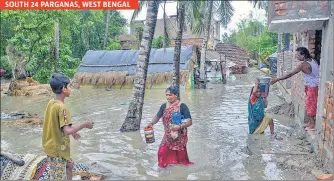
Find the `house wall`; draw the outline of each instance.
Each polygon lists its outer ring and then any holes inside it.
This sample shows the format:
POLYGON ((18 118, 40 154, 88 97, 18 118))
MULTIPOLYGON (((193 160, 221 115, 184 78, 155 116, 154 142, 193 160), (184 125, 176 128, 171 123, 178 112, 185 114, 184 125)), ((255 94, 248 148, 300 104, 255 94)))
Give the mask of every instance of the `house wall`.
MULTIPOLYGON (((196 45, 200 47, 201 47, 204 34, 196 34, 192 32, 189 25, 185 25, 187 26, 183 32, 183 37, 182 35, 183 40, 182 45, 196 45)), ((166 22, 168 34, 171 41, 170 47, 174 47, 175 45, 174 41, 177 35, 177 17, 173 16, 166 19, 166 22)), ((209 39, 210 43, 208 43, 208 48, 213 48, 214 44, 220 41, 220 26, 219 22, 213 20, 212 23, 209 34, 209 39)), ((163 19, 158 19, 157 22, 154 35, 154 38, 161 36, 164 36, 164 26, 163 19)), ((134 35, 135 33, 135 27, 138 26, 144 26, 144 21, 134 21, 134 22, 130 29, 131 30, 131 34, 134 35)))
MULTIPOLYGON (((197 46, 200 48, 202 47, 203 38, 191 38, 187 39, 182 39, 182 43, 181 46, 188 46, 192 45, 197 46)), ((212 41, 208 41, 208 49, 213 49, 214 45, 214 42, 212 41)), ((175 40, 171 40, 170 47, 174 47, 175 45, 175 40)))
POLYGON ((310 30, 317 30, 322 29, 324 21, 328 20, 328 17, 330 13, 331 5, 331 1, 323 0, 321 1, 268 1, 268 16, 269 30, 275 32, 286 32, 284 33, 302 32, 310 30))
POLYGON ((120 43, 122 50, 127 50, 136 49, 137 47, 137 42, 135 41, 120 41, 120 43))
MULTIPOLYGON (((322 158, 324 160, 324 164, 329 164, 334 174, 334 161, 333 157, 334 151, 334 131, 334 108, 333 104, 334 100, 334 94, 333 79, 334 81, 333 72, 334 68, 333 61, 333 19, 334 7, 331 10, 331 15, 329 21, 325 22, 324 26, 322 30, 322 41, 320 74, 320 78, 318 102, 318 108, 316 120, 317 120, 316 124, 317 132, 315 145, 316 151, 322 158)), ((333 0, 330 5, 333 7, 333 0)))
MULTIPOLYGON (((298 46, 303 46, 309 49, 311 55, 315 57, 320 57, 320 75, 317 106, 316 125, 316 130, 314 134, 310 133, 311 136, 312 146, 322 162, 330 168, 334 169, 334 163, 333 159, 334 151, 334 104, 333 106, 334 98, 334 89, 333 82, 334 78, 333 73, 334 68, 333 61, 333 9, 329 20, 324 23, 322 30, 322 37, 316 36, 317 35, 316 31, 311 30, 306 32, 294 33, 294 49, 292 55, 292 59, 288 59, 292 62, 283 62, 278 60, 277 71, 280 76, 290 69, 286 66, 291 63, 292 69, 301 63, 295 57, 296 52, 295 51, 298 46), (316 47, 321 45, 321 49, 316 47)), ((291 78, 291 90, 284 81, 282 86, 291 92, 285 96, 294 103, 296 119, 303 123, 305 120, 305 110, 304 106, 305 104, 304 97, 305 99, 303 73, 299 73, 291 78)))
MULTIPOLYGON (((182 39, 182 45, 180 46, 195 45, 201 48, 202 47, 202 43, 203 39, 201 38, 191 38, 187 39, 182 39)), ((170 46, 173 47, 175 46, 175 40, 171 40, 170 46)))
POLYGON ((270 5, 268 8, 269 22, 273 20, 299 19, 304 18, 319 18, 328 17, 329 13, 330 5, 329 1, 324 1, 326 0, 322 1, 269 1, 270 5))

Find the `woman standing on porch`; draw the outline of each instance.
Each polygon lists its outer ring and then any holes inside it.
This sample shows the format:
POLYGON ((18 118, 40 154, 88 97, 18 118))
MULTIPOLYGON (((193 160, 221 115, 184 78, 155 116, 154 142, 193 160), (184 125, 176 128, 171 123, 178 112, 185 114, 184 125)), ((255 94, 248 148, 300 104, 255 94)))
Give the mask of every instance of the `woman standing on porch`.
POLYGON ((188 108, 186 104, 182 103, 178 100, 179 95, 179 91, 177 87, 169 87, 166 92, 167 103, 162 104, 159 111, 150 124, 145 127, 151 127, 158 122, 161 117, 163 122, 164 128, 164 136, 160 145, 158 153, 158 166, 164 168, 171 164, 181 164, 188 165, 193 163, 189 161, 187 150, 186 148, 188 139, 187 134, 187 128, 192 125, 192 121, 190 113, 188 108), (172 116, 174 112, 178 112, 182 115, 184 122, 180 125, 174 125, 171 129, 170 126, 172 122, 172 116), (177 132, 177 137, 171 133, 173 132, 177 132))
POLYGON ((309 52, 307 48, 303 47, 300 47, 296 49, 297 53, 297 59, 301 61, 302 61, 302 63, 296 67, 291 72, 284 76, 279 78, 275 78, 271 80, 271 84, 273 84, 277 82, 277 81, 284 80, 291 77, 301 71, 304 73, 305 91, 305 106, 308 118, 309 118, 309 122, 305 125, 304 124, 305 130, 314 130, 315 126, 315 118, 317 110, 318 85, 319 83, 319 65, 320 63, 312 58, 311 57, 309 52))

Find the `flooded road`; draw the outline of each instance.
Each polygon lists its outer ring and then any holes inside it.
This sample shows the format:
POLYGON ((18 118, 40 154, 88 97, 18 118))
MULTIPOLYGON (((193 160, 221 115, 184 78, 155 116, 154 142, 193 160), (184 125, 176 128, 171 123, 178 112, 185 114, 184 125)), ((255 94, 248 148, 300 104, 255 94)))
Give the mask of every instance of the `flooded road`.
MULTIPOLYGON (((196 164, 189 166, 170 166, 165 169, 157 168, 157 150, 163 135, 163 126, 161 121, 154 126, 156 142, 152 144, 146 144, 143 135, 143 131, 131 133, 120 133, 119 129, 124 121, 132 94, 132 90, 114 90, 109 92, 102 89, 93 89, 89 87, 83 87, 78 91, 73 89, 71 97, 66 100, 72 114, 74 123, 89 119, 95 122, 93 130, 81 130, 81 139, 77 141, 72 140, 72 156, 74 161, 96 165, 99 172, 108 175, 110 179, 165 179, 174 180, 187 179, 191 180, 200 179, 218 179, 222 180, 231 179, 264 179, 269 180, 294 179, 292 174, 278 168, 276 155, 271 153, 288 151, 293 149, 294 142, 283 138, 292 128, 288 126, 289 120, 281 121, 275 120, 275 130, 283 139, 270 139, 269 129, 262 135, 249 135, 247 120, 247 103, 251 87, 253 86, 255 77, 262 74, 256 70, 252 68, 247 75, 237 75, 237 79, 226 84, 210 84, 207 90, 182 90, 180 100, 188 105, 193 119, 193 124, 189 129, 188 153, 190 158, 196 164)), ((13 152, 24 153, 43 154, 41 146, 41 127, 26 128, 10 127, 1 126, 1 148, 13 152)), ((45 107, 51 97, 46 96, 26 97, 6 97, 1 97, 1 109, 16 110, 22 110, 43 115, 45 107)), ((163 89, 146 90, 144 110, 141 126, 142 128, 149 123, 158 110, 161 104, 166 101, 163 89)), ((279 92, 273 86, 268 98, 269 108, 284 102, 275 95, 279 92)))

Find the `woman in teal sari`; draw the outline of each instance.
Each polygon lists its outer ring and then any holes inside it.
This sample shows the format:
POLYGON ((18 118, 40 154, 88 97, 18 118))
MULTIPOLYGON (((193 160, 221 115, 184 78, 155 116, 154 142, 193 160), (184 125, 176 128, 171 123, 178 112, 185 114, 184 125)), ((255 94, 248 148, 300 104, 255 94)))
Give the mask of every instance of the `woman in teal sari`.
POLYGON ((269 124, 270 130, 272 135, 274 135, 274 126, 273 119, 269 117, 265 116, 264 109, 265 108, 266 108, 268 103, 267 102, 266 98, 262 98, 260 94, 259 82, 257 78, 255 85, 251 90, 250 97, 248 103, 248 115, 249 133, 252 134, 262 134, 264 131, 268 126, 269 124))

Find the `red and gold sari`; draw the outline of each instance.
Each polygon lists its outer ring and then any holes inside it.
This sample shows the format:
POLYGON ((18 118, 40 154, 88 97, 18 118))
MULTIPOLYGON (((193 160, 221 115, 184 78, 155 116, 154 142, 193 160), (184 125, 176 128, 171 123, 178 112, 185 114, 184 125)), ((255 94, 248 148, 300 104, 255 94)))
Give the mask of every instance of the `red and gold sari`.
POLYGON ((180 101, 176 101, 176 102, 168 106, 167 102, 166 108, 163 113, 163 118, 162 116, 164 128, 165 133, 159 148, 158 155, 158 165, 163 168, 167 167, 170 164, 182 164, 187 165, 192 164, 194 163, 190 162, 188 157, 186 145, 188 140, 187 133, 187 128, 183 128, 183 129, 178 131, 178 136, 175 140, 171 136, 171 128, 168 126, 171 124, 172 120, 172 113, 175 112, 180 112, 180 101))

